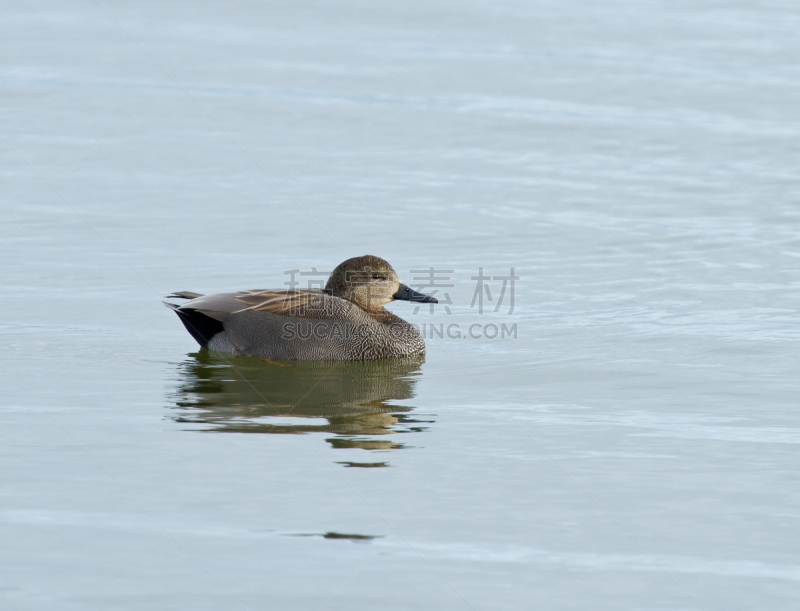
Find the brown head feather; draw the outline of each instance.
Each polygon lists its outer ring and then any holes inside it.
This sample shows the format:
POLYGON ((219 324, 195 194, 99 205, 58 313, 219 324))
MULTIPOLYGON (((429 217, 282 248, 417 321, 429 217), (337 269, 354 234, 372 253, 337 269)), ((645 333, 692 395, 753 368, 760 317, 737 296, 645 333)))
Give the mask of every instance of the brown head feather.
POLYGON ((383 259, 372 255, 366 255, 346 260, 337 266, 333 271, 325 287, 325 291, 335 296, 347 299, 355 303, 364 309, 370 311, 381 309, 383 305, 393 300, 393 296, 398 290, 400 283, 395 272, 389 263, 383 259))

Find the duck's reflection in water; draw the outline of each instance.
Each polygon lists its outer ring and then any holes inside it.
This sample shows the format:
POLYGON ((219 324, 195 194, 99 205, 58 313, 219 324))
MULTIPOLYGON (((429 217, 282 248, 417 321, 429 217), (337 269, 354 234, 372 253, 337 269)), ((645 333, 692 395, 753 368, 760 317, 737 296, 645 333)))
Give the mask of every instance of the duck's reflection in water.
MULTIPOLYGON (((335 448, 357 448, 376 450, 402 448, 403 444, 381 437, 389 434, 420 431, 426 421, 415 420, 408 414, 415 408, 395 403, 414 398, 414 388, 423 358, 382 360, 358 362, 266 361, 249 357, 240 357, 206 351, 193 354, 180 366, 181 378, 176 403, 179 409, 176 419, 180 422, 210 424, 206 430, 221 432, 284 434, 319 432, 334 434, 327 441, 335 448)), ((347 466, 386 466, 379 462, 345 462, 347 466)))

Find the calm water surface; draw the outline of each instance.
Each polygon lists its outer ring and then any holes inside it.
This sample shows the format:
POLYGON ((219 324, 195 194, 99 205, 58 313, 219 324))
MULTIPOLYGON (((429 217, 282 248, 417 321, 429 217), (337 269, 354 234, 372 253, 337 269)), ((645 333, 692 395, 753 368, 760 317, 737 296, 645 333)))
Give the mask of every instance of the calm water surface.
POLYGON ((796 609, 800 595, 800 431, 798 370, 800 264, 800 5, 790 2, 289 3, 17 2, 0 6, 0 313, 0 436, 0 609, 653 609, 796 609), (409 320, 453 332, 429 337, 425 360, 340 364, 275 363, 201 352, 160 298, 174 290, 208 292, 285 286, 290 270, 327 272, 345 258, 367 253, 386 257, 409 285, 431 268, 448 271, 450 311, 393 304, 390 309, 409 320), (516 326, 516 337, 471 338, 472 325, 516 326), (475 299, 479 269, 490 278, 481 314, 475 299), (519 279, 500 305, 501 279, 513 267, 519 279))

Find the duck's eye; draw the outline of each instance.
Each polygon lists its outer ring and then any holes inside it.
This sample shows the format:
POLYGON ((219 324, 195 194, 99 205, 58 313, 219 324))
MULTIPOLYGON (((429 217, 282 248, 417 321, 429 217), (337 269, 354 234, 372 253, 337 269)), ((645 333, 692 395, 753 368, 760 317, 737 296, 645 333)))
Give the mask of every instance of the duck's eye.
POLYGON ((378 280, 382 278, 381 277, 379 274, 373 274, 372 277, 372 279, 378 280))

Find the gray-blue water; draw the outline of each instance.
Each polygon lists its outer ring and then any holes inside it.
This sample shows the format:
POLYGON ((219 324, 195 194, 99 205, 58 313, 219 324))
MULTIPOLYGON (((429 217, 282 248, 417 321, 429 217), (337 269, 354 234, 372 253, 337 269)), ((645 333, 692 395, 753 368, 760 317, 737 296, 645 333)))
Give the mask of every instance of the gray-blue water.
POLYGON ((800 6, 795 0, 751 2, 354 2, 5 2, 0 7, 0 333, 0 609, 315 609, 790 610, 800 601, 800 428, 797 356, 800 337, 800 6), (392 311, 427 328, 425 362, 338 365, 280 364, 202 353, 160 298, 176 289, 203 292, 283 287, 293 269, 327 271, 346 258, 367 253, 383 256, 409 285, 422 269, 446 270, 450 312, 394 303, 392 311), (482 314, 476 296, 478 269, 488 276, 482 314), (513 268, 518 278, 499 306, 502 279, 513 268), (486 339, 493 326, 515 328, 516 335, 486 339))

